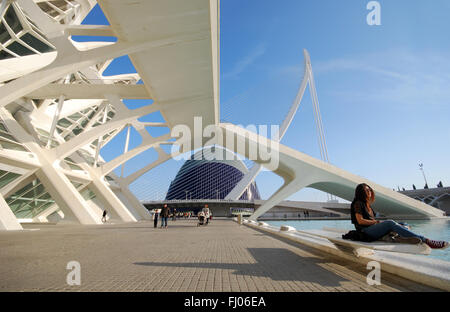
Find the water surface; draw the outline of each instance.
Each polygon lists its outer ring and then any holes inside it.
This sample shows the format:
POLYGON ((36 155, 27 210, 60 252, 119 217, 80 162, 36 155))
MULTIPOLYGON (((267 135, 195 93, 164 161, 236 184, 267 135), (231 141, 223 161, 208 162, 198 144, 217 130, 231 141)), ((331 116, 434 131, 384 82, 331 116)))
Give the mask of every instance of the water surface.
MULTIPOLYGON (((411 225, 411 230, 416 233, 431 239, 450 241, 450 218, 445 219, 423 220, 396 220, 405 222, 411 225)), ((324 227, 330 227, 349 230, 354 229, 354 228, 350 220, 279 220, 275 221, 263 221, 271 225, 278 227, 282 225, 288 225, 300 230, 321 229, 324 227)), ((432 250, 431 254, 424 257, 430 257, 443 260, 450 262, 450 247, 443 250, 432 250)))

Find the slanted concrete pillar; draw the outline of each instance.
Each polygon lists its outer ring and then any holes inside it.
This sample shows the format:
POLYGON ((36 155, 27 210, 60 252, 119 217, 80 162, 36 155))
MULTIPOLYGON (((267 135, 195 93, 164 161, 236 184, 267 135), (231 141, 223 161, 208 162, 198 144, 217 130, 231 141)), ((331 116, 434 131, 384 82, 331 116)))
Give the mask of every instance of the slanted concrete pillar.
POLYGON ((82 224, 101 224, 101 215, 98 215, 91 209, 78 191, 64 174, 56 169, 50 164, 44 164, 36 173, 36 175, 43 184, 46 189, 55 201, 58 206, 63 212, 65 221, 77 221, 82 224))
POLYGON ((23 229, 12 211, 4 199, 2 195, 0 195, 0 230, 21 230, 23 229))
POLYGON ((48 217, 50 215, 59 210, 59 207, 56 205, 58 204, 54 204, 41 212, 33 218, 33 222, 38 222, 42 223, 49 222, 48 217))
POLYGON ((249 217, 249 221, 250 220, 256 221, 258 217, 262 215, 276 205, 301 189, 311 184, 315 181, 312 177, 305 174, 305 176, 300 179, 293 179, 285 178, 285 183, 262 205, 249 217))
POLYGON ((125 185, 120 184, 120 188, 121 186, 118 196, 122 199, 123 196, 123 201, 126 201, 128 205, 126 206, 131 206, 139 215, 141 219, 145 220, 149 220, 153 219, 149 212, 129 189, 126 185, 125 185))
MULTIPOLYGON (((63 212, 65 217, 64 220, 78 222, 82 224, 101 224, 101 215, 97 216, 87 204, 78 191, 63 172, 54 167, 56 159, 53 151, 43 148, 36 142, 34 137, 26 131, 27 124, 22 125, 11 115, 9 111, 4 108, 0 108, 0 117, 3 121, 10 132, 14 133, 17 140, 27 147, 29 151, 33 153, 39 160, 41 167, 36 171, 35 175, 37 176, 58 206, 63 212)), ((21 123, 26 123, 24 118, 21 123)))
POLYGON ((141 218, 137 212, 131 207, 126 207, 114 193, 106 184, 106 182, 99 178, 93 176, 93 181, 88 185, 91 189, 103 203, 110 207, 118 216, 122 221, 127 222, 135 222, 141 218))

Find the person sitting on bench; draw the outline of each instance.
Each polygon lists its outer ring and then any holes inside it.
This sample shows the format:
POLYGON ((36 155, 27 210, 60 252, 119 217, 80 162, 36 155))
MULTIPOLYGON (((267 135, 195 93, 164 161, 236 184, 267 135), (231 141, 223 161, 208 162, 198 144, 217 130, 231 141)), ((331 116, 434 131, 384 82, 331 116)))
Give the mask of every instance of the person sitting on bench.
POLYGON ((362 183, 357 186, 355 190, 355 197, 351 204, 351 218, 352 222, 355 226, 356 230, 362 232, 374 240, 378 240, 388 233, 393 232, 397 233, 400 237, 416 237, 433 249, 443 249, 448 247, 449 243, 446 241, 438 241, 429 239, 414 233, 404 226, 392 220, 380 221, 375 219, 375 214, 370 205, 375 201, 375 194, 373 190, 369 185, 362 183))

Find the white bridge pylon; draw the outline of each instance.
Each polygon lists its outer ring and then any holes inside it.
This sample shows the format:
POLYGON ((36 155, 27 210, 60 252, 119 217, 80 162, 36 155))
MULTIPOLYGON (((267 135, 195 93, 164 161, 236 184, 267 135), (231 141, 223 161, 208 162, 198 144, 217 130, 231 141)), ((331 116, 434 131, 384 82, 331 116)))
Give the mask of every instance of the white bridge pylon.
MULTIPOLYGON (((287 130, 291 124, 297 112, 304 95, 306 88, 309 82, 312 101, 313 101, 314 111, 318 138, 322 160, 329 162, 328 155, 323 130, 317 96, 312 69, 310 56, 307 50, 303 49, 304 61, 304 68, 303 77, 296 96, 287 114, 280 127, 278 135, 273 136, 275 140, 281 141, 287 130)), ((262 169, 263 168, 261 164, 256 163, 249 171, 239 182, 225 198, 227 200, 238 200, 244 192, 255 179, 262 169)))

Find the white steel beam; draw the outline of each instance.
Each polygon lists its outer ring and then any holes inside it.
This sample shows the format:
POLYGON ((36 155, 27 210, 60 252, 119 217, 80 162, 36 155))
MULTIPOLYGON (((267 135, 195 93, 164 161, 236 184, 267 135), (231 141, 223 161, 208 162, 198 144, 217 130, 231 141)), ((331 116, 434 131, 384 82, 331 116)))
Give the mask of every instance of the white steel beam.
POLYGON ((21 230, 23 229, 12 211, 4 199, 0 194, 0 230, 21 230))
POLYGON ((149 99, 148 91, 144 85, 107 84, 48 84, 25 95, 25 97, 32 99, 53 99, 57 98, 61 95, 64 95, 68 99, 105 99, 105 94, 117 94, 120 98, 131 99, 149 99))

